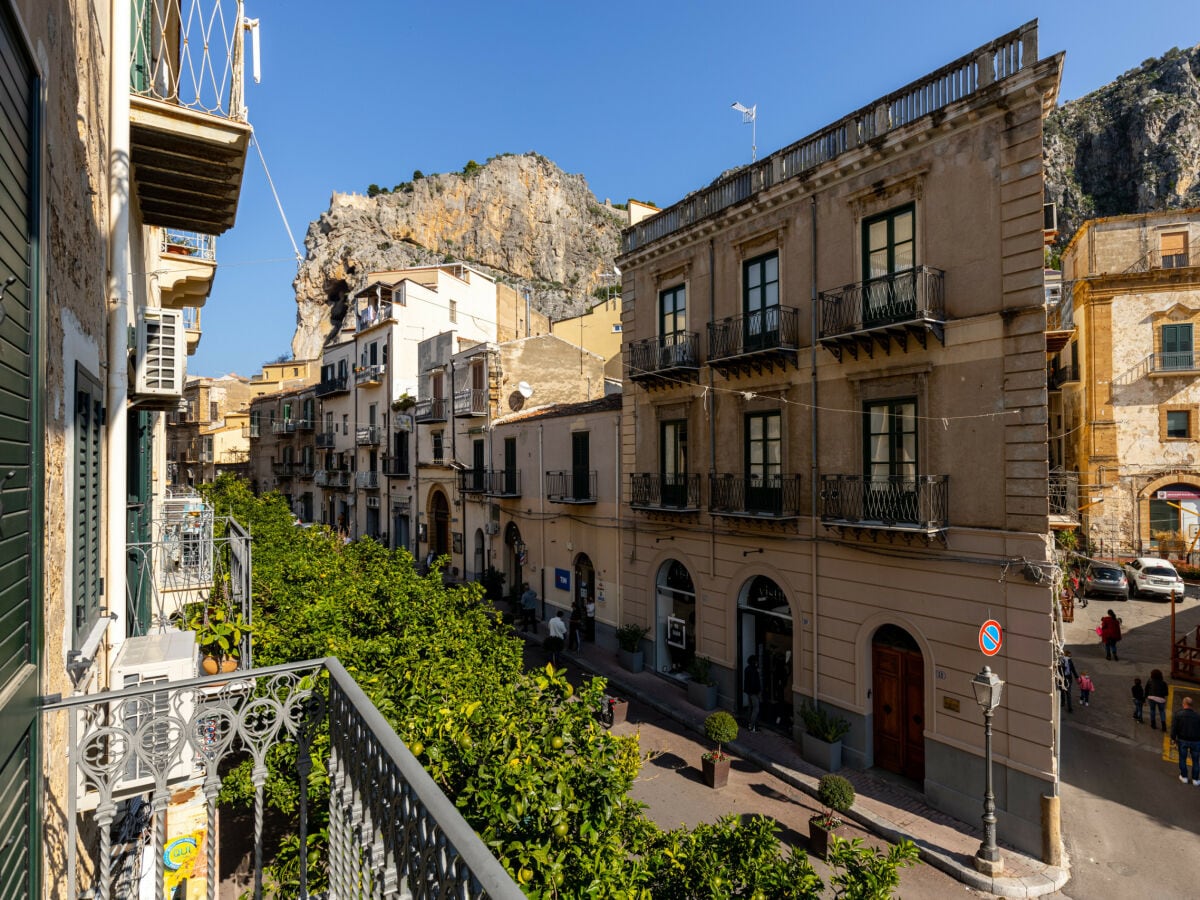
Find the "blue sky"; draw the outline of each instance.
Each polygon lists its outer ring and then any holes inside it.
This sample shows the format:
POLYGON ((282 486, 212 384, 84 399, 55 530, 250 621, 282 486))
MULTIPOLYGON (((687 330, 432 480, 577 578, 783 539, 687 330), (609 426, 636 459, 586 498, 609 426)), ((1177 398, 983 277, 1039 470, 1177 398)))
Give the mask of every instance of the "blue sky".
MULTIPOLYGON (((503 152, 537 151, 569 172, 583 173, 596 196, 621 202, 631 196, 666 205, 750 157, 751 130, 730 107, 733 100, 758 107, 757 144, 762 157, 1029 20, 1039 17, 1039 53, 1068 52, 1060 100, 1074 99, 1172 47, 1200 42, 1200 19, 1136 11, 1128 2, 1058 3, 1006 2, 840 3, 763 0, 752 3, 613 0, 593 3, 496 2, 406 3, 389 0, 246 0, 246 14, 261 20, 262 83, 246 87, 250 117, 301 252, 306 228, 326 208, 332 191, 363 191, 372 182, 387 186, 409 179, 414 169, 444 173, 503 152)), ((187 367, 193 374, 254 373, 263 362, 289 350, 295 322, 293 253, 257 154, 250 150, 236 227, 218 240, 219 271, 204 311, 202 345, 187 367)))

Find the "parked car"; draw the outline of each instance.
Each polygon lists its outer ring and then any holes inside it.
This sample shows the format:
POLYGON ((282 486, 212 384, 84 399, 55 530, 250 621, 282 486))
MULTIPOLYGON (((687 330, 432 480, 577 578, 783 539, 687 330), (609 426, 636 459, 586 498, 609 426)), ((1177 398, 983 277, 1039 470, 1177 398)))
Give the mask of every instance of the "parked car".
POLYGON ((1166 601, 1175 592, 1182 601, 1185 590, 1185 584, 1169 561, 1151 557, 1142 557, 1125 564, 1124 569, 1129 585, 1129 596, 1137 598, 1140 594, 1147 594, 1166 601))
POLYGON ((1128 599, 1128 580, 1123 570, 1115 564, 1092 562, 1086 568, 1081 586, 1081 590, 1084 597, 1099 595, 1111 596, 1123 600, 1128 599))

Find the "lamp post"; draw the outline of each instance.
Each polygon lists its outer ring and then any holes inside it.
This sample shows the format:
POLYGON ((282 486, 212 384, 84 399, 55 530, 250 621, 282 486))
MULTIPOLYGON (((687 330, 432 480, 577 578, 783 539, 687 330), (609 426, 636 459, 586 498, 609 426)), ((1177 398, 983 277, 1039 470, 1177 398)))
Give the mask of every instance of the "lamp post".
POLYGON ((985 665, 982 670, 972 680, 971 684, 976 700, 984 714, 985 730, 985 788, 982 819, 984 838, 974 858, 975 867, 981 872, 992 877, 999 875, 1003 867, 996 841, 996 820, 992 773, 992 720, 995 709, 999 705, 1004 682, 985 665))

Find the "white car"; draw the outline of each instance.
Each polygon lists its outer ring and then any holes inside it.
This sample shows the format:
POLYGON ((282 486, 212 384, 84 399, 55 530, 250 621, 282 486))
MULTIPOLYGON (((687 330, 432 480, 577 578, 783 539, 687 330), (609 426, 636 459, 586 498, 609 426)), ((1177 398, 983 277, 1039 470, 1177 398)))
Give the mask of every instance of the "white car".
POLYGON ((1127 563, 1123 567, 1128 580, 1130 597, 1136 598, 1141 594, 1148 594, 1161 599, 1169 599, 1171 594, 1175 593, 1179 600, 1184 600, 1185 584, 1169 561, 1151 557, 1141 557, 1127 563))

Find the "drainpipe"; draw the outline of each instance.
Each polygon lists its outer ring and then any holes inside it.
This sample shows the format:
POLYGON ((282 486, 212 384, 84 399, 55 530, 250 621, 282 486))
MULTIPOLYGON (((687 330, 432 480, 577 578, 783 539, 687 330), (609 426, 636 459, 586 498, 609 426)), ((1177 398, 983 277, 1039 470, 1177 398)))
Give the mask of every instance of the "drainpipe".
POLYGON ((114 648, 122 642, 128 629, 126 551, 128 486, 127 482, 129 366, 129 325, 133 321, 130 234, 131 220, 130 93, 128 70, 131 48, 131 0, 118 0, 113 7, 111 27, 110 121, 108 242, 109 268, 107 415, 107 551, 105 601, 117 624, 110 632, 110 641, 114 648))
POLYGON ((818 571, 819 557, 816 533, 818 526, 817 494, 819 473, 818 454, 818 422, 817 345, 818 323, 817 263, 817 224, 815 194, 810 199, 811 225, 811 282, 810 345, 811 368, 810 373, 810 517, 813 539, 810 543, 810 553, 812 621, 812 661, 813 671, 812 686, 814 703, 818 702, 819 684, 819 660, 818 645, 819 623, 819 582, 818 571))
POLYGON ((543 434, 544 424, 538 424, 538 461, 539 483, 539 521, 540 543, 540 563, 541 609, 542 619, 546 620, 545 537, 545 506, 546 488, 543 451, 543 434))
MULTIPOLYGON (((706 401, 709 406, 708 412, 710 439, 710 488, 716 473, 715 452, 716 435, 715 426, 715 397, 713 367, 708 365, 708 389, 706 401)), ((715 322, 715 255, 713 239, 709 238, 709 250, 710 314, 709 319, 710 331, 715 322)), ((710 515, 710 576, 715 578, 715 560, 716 528, 715 521, 710 515)))

